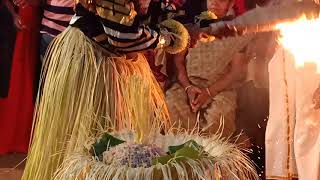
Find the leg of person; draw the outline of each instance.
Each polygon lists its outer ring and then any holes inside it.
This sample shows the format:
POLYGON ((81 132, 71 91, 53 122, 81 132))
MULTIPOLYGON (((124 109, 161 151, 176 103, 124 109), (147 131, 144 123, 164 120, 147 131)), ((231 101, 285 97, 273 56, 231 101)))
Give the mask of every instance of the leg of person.
POLYGON ((293 137, 295 117, 295 69, 292 56, 289 55, 286 51, 281 48, 279 48, 269 64, 270 92, 270 107, 269 118, 266 131, 266 179, 292 179, 293 177, 297 177, 293 148, 293 137))
POLYGON ((312 106, 312 96, 320 81, 320 75, 316 71, 316 65, 306 65, 298 69, 298 74, 296 82, 296 119, 294 141, 294 150, 297 164, 299 179, 302 180, 313 180, 320 179, 320 130, 320 110, 315 110, 312 106))
POLYGON ((40 59, 42 63, 49 45, 53 39, 54 37, 49 35, 46 33, 42 33, 40 39, 40 59))

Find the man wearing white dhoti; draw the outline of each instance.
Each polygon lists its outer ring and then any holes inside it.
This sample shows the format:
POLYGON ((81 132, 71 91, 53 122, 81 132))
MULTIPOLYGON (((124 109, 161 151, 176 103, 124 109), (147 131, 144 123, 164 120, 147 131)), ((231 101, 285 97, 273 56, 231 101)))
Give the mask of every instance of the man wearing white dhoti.
POLYGON ((299 178, 299 180, 320 180, 320 110, 316 108, 320 107, 320 87, 314 94, 320 82, 319 72, 320 68, 310 64, 302 63, 297 63, 312 60, 320 60, 319 41, 320 43, 320 19, 312 20, 297 19, 298 16, 304 14, 308 17, 315 17, 319 12, 319 7, 315 4, 307 1, 314 1, 318 2, 318 0, 298 0, 305 2, 296 2, 297 0, 272 0, 267 8, 257 8, 231 21, 218 24, 210 25, 210 31, 213 35, 221 31, 230 31, 235 30, 242 33, 259 32, 280 28, 281 32, 285 31, 284 35, 289 37, 283 47, 293 50, 289 52, 282 47, 278 48, 273 58, 269 64, 270 109, 269 120, 266 132, 266 175, 267 179, 289 179, 299 178), (287 26, 288 18, 295 22, 287 26), (314 103, 313 97, 319 101, 314 103), (302 56, 296 56, 301 53, 302 56), (283 26, 281 30, 281 22, 283 26), (314 54, 316 58, 312 57, 314 54))
POLYGON ((296 66, 294 56, 288 51, 283 48, 279 48, 269 64, 270 92, 270 112, 266 135, 266 175, 267 179, 289 179, 299 178, 299 180, 320 180, 320 110, 315 109, 313 105, 314 101, 313 98, 319 95, 313 95, 320 81, 320 78, 316 71, 316 66, 312 64, 306 64, 302 67, 296 66))

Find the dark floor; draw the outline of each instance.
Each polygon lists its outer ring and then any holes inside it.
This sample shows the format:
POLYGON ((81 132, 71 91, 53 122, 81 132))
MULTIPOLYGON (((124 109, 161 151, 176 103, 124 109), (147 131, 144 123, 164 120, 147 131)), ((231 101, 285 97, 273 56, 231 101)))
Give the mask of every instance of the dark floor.
POLYGON ((0 157, 0 180, 20 180, 23 170, 25 164, 24 160, 26 157, 26 155, 25 154, 21 154, 13 153, 14 154, 2 155, 0 157))
POLYGON ((265 146, 264 142, 265 138, 265 133, 267 122, 269 107, 268 98, 269 100, 269 95, 267 89, 261 88, 255 88, 253 82, 248 82, 242 87, 238 91, 238 100, 237 121, 237 125, 238 131, 242 131, 247 135, 251 142, 252 147, 251 148, 251 152, 249 156, 256 166, 257 171, 261 179, 264 179, 265 173, 265 146))

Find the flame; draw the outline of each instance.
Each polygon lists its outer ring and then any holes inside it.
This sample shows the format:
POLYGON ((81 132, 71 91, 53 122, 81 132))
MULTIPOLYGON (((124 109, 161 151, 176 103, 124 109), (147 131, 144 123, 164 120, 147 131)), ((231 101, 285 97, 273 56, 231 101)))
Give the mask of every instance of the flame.
POLYGON ((315 63, 317 66, 317 72, 320 72, 320 18, 308 19, 304 15, 296 21, 285 23, 278 24, 276 28, 280 30, 281 36, 278 38, 283 47, 291 52, 295 58, 296 67, 303 67, 305 63, 315 63))

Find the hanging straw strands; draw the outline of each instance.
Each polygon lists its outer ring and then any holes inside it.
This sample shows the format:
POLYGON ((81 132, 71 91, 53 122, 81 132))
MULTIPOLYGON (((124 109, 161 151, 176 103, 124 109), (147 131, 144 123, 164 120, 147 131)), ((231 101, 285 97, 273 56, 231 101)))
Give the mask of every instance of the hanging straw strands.
POLYGON ((155 119, 163 120, 165 125, 169 123, 168 113, 162 91, 152 74, 147 62, 142 55, 138 55, 135 59, 129 60, 124 56, 118 56, 104 50, 96 45, 79 30, 75 28, 70 27, 57 37, 53 42, 46 56, 47 62, 42 73, 41 88, 38 97, 33 128, 34 128, 32 145, 30 149, 26 167, 22 180, 40 180, 44 179, 48 180, 52 178, 53 174, 61 163, 66 155, 83 149, 86 145, 88 137, 97 133, 97 129, 121 129, 126 128, 130 129, 137 125, 129 121, 135 112, 139 112, 140 106, 148 107, 150 115, 143 115, 150 117, 160 116, 155 119), (135 80, 133 76, 140 77, 148 87, 148 91, 138 95, 135 93, 139 93, 137 87, 133 86, 135 80), (134 98, 142 98, 146 104, 139 104, 139 106, 130 103, 135 101, 140 102, 142 100, 134 98), (129 104, 127 100, 131 101, 129 104))

